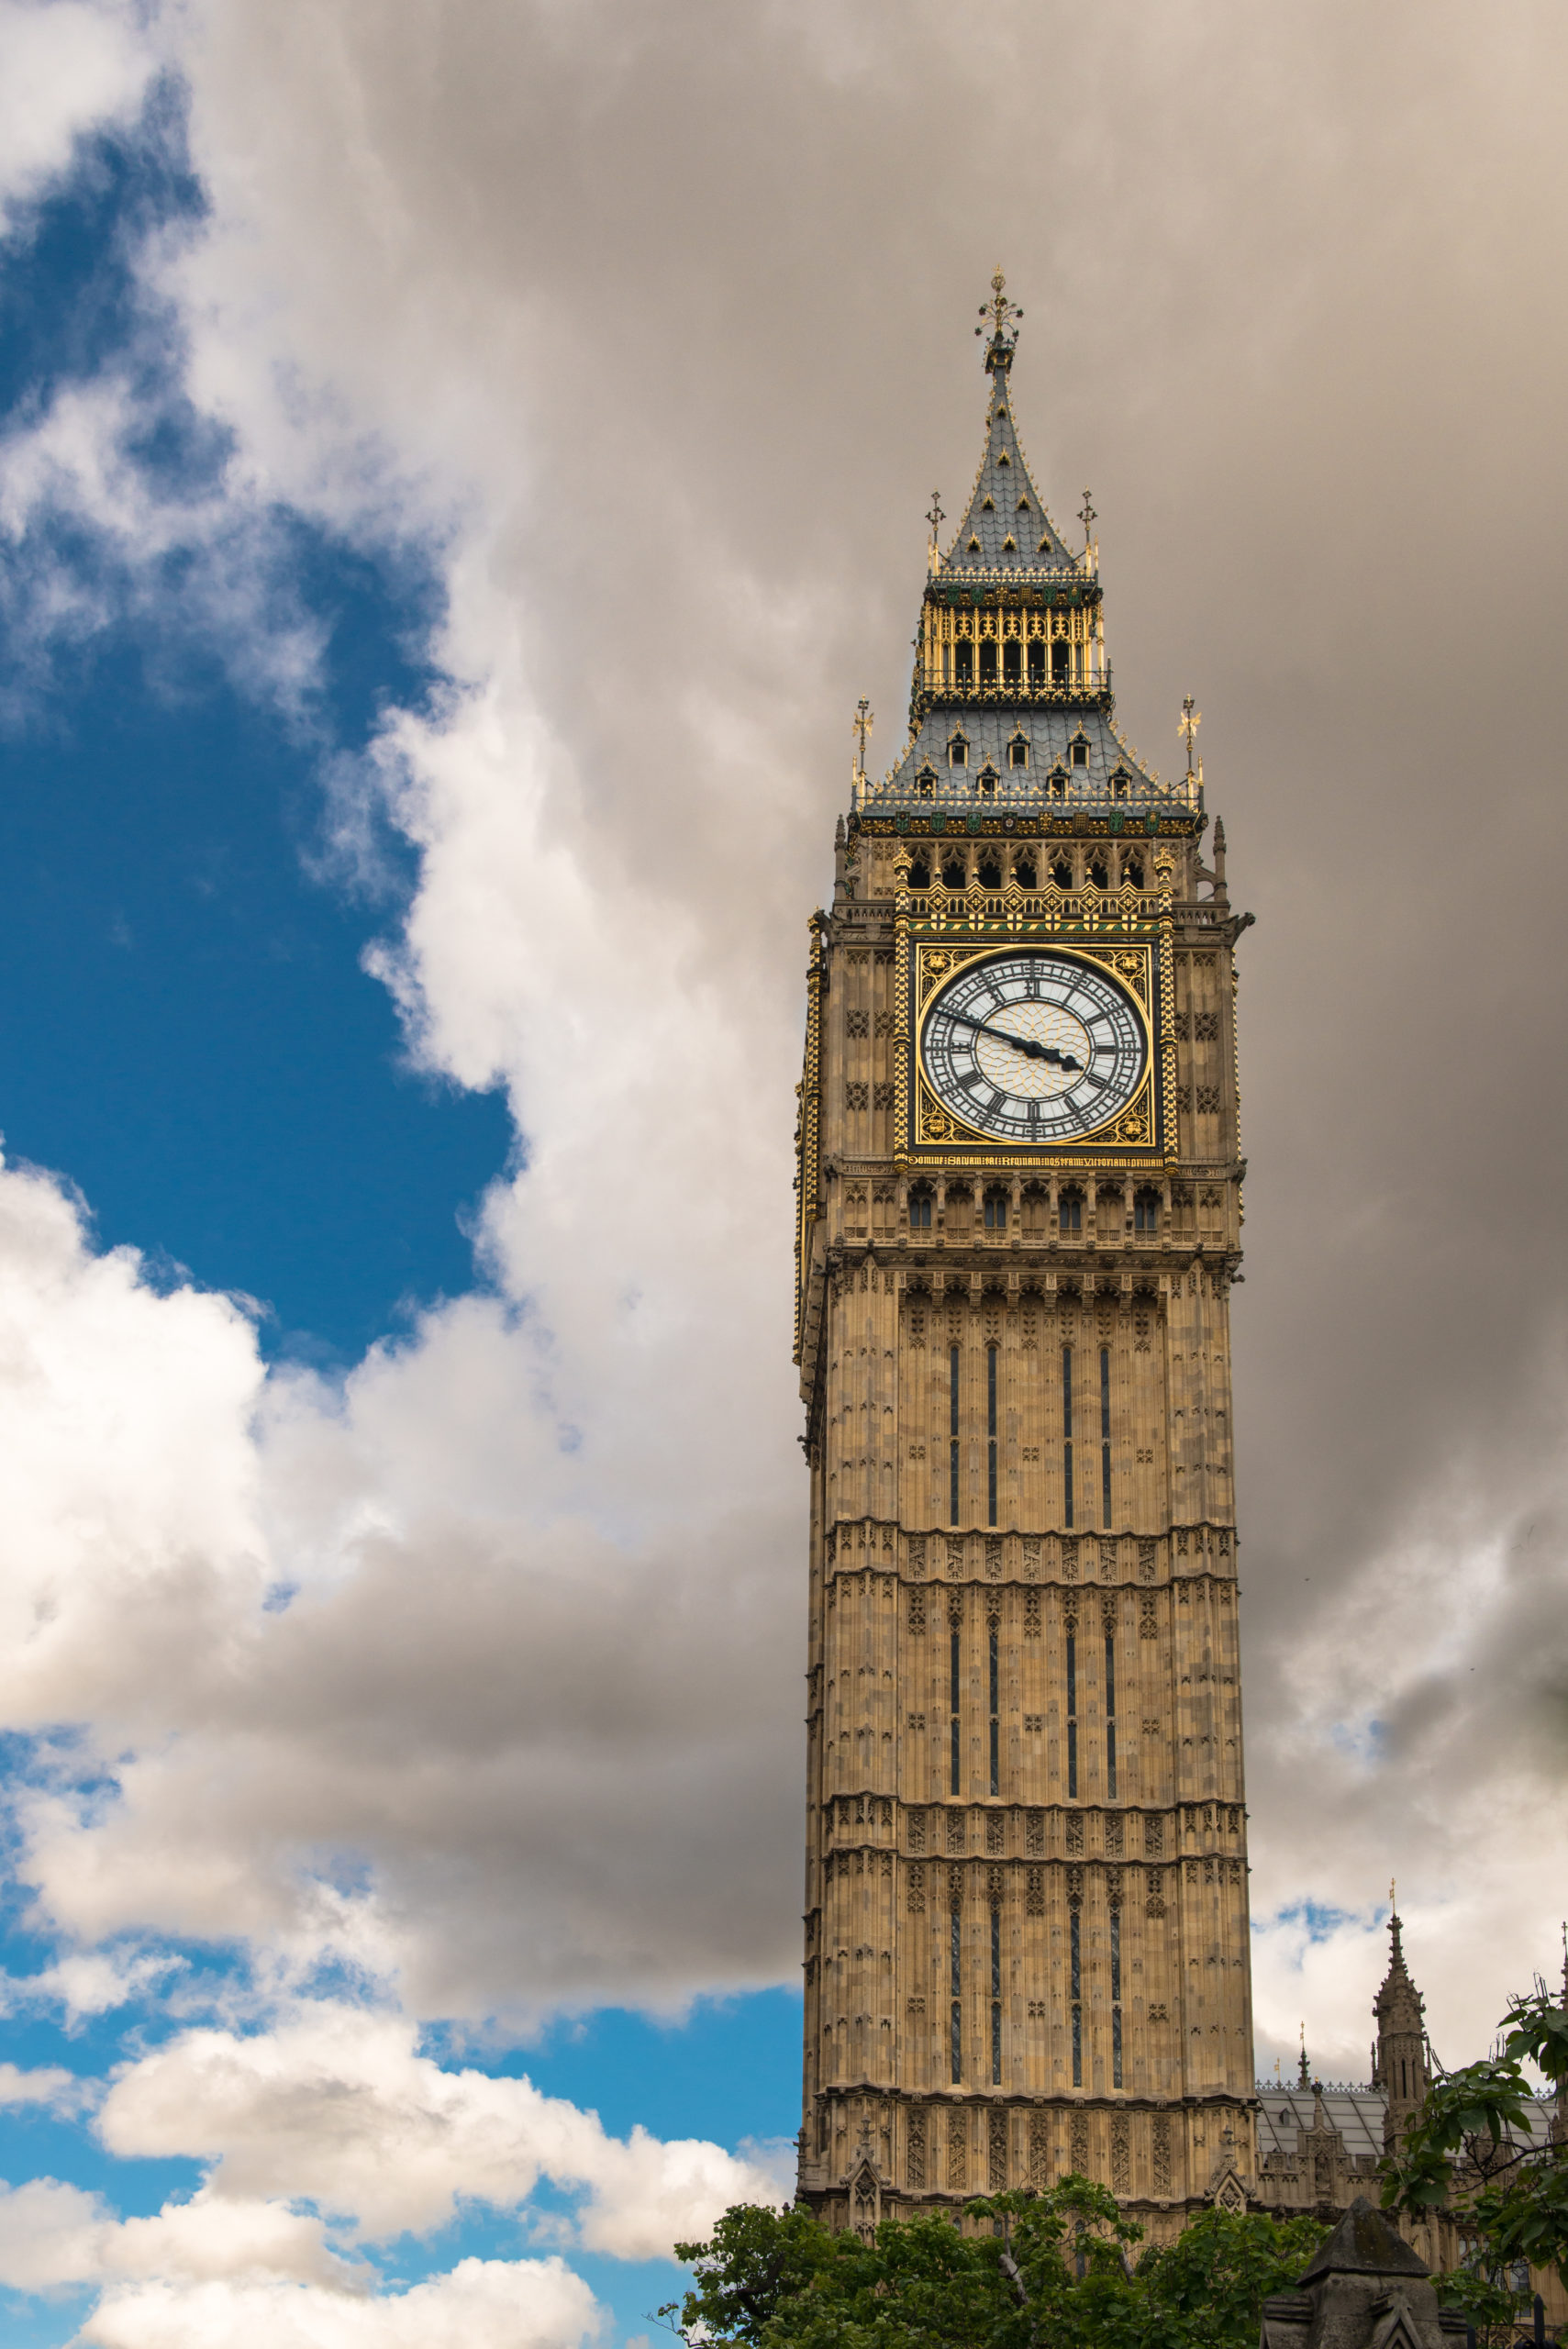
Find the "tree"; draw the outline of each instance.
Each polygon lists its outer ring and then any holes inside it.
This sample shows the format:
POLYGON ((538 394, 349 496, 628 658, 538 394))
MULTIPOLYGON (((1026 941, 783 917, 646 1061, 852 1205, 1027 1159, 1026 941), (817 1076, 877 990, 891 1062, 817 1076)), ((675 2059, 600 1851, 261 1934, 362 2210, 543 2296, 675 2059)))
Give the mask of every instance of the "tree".
POLYGON ((1501 2329, 1529 2297, 1512 2281, 1521 2263, 1554 2270, 1568 2287, 1568 2139, 1536 2143, 1527 2107, 1533 2092, 1523 2067, 1531 2062, 1560 2098, 1568 2092, 1568 2009, 1553 2002, 1540 1980, 1529 1996, 1512 1998, 1499 2028, 1500 2054, 1437 2077, 1398 2148, 1384 2164, 1383 2207, 1421 2216, 1447 2209, 1474 2244, 1465 2271, 1440 2279, 1444 2298, 1463 2310, 1479 2329, 1501 2329))
POLYGON ((708 2243, 675 2247, 696 2272, 684 2300, 659 2312, 689 2337, 752 2349, 1254 2349, 1262 2299, 1292 2283, 1325 2235, 1318 2223, 1206 2210, 1171 2245, 1138 2251, 1143 2229, 1123 2216, 1111 2194, 1083 2177, 1068 2176, 1045 2194, 1004 2193, 966 2206, 984 2231, 962 2232, 946 2214, 883 2221, 873 2242, 828 2232, 804 2209, 783 2211, 740 2205, 724 2213, 708 2243))

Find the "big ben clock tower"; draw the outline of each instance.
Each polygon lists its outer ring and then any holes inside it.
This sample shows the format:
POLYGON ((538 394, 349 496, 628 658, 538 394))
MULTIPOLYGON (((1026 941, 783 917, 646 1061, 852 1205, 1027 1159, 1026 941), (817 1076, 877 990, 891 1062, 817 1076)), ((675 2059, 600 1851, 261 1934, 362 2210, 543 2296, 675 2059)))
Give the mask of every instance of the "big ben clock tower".
POLYGON ((803 2194, 837 2226, 1085 2173, 1138 2211, 1157 2239, 1205 2200, 1241 2207, 1256 2173, 1228 1322, 1241 1225, 1233 1015, 1235 939, 1218 827, 1211 871, 1199 857, 1206 820, 1186 706, 1187 773, 1161 781, 1115 729, 1091 507, 1076 551, 1059 534, 1029 473, 1012 407, 1017 319, 999 273, 984 313, 985 443, 969 508, 943 552, 936 505, 906 749, 881 782, 858 759, 830 910, 813 918, 799 1142, 798 1350, 812 1476, 803 2194))

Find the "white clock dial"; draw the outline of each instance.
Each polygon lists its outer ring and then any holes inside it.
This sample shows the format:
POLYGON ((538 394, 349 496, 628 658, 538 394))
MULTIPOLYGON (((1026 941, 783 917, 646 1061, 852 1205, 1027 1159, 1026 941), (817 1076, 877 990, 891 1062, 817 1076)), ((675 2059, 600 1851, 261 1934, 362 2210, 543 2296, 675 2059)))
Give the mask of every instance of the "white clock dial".
POLYGON ((945 1107, 963 1121, 1008 1142, 1053 1144, 1080 1138, 1118 1114, 1135 1097, 1147 1069, 1147 1045, 1143 1022, 1128 993, 1098 966, 1050 953, 1012 952, 969 965, 935 994, 920 1025, 919 1053, 926 1078, 945 1107))

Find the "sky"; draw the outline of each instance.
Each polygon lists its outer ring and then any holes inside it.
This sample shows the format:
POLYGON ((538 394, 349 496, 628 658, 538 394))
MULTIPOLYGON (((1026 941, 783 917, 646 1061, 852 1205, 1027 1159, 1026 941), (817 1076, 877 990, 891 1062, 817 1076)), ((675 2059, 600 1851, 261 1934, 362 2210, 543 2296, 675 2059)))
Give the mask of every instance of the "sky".
POLYGON ((0 0, 0 2313, 25 2348, 623 2349, 680 2285, 667 2252, 732 2200, 786 2192, 797 2111, 806 1491, 790 1342, 791 1156, 807 916, 827 893, 862 693, 879 766, 897 754, 932 483, 953 511, 979 458, 984 384, 972 327, 998 262, 1025 314, 1013 389, 1030 462, 1059 520, 1092 484, 1121 724, 1168 773, 1188 691, 1239 906, 1247 1265, 1234 1316, 1259 2073, 1307 2043, 1324 2077, 1363 2078, 1392 1876, 1440 2057, 1483 2054, 1507 1993, 1559 1965, 1568 1744, 1564 659, 1568 513, 1568 25, 1554 7, 1029 0, 0 0))

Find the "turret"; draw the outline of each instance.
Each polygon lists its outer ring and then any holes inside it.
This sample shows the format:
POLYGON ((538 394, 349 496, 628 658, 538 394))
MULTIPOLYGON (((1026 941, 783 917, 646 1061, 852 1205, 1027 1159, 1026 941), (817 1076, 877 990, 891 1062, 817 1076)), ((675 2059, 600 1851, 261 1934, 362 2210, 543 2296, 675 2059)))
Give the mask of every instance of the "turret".
POLYGON ((1383 2088, 1385 2097, 1385 2145, 1392 2153, 1423 2103, 1430 2083, 1424 2020, 1424 2000, 1408 1976, 1402 1951, 1401 1921, 1396 1909, 1390 1912, 1391 1952, 1388 1971, 1373 2004, 1378 2032, 1373 2045, 1373 2086, 1383 2088))

